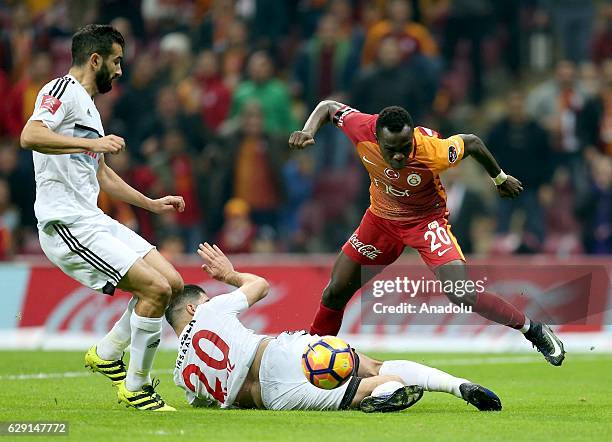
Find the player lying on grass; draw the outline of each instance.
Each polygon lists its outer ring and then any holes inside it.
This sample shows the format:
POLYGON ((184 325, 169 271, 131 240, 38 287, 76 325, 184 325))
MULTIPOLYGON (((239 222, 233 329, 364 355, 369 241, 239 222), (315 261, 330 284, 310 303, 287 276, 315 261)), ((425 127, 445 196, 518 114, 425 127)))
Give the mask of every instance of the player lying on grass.
POLYGON ((236 272, 231 263, 219 248, 206 243, 200 246, 198 253, 204 260, 203 269, 216 280, 238 287, 235 291, 209 299, 200 286, 186 285, 182 293, 173 299, 166 311, 166 318, 180 338, 179 351, 174 372, 174 383, 185 390, 188 402, 195 406, 212 406, 285 410, 334 410, 359 407, 363 411, 393 411, 408 408, 420 399, 424 390, 450 393, 465 400, 481 410, 501 410, 501 400, 489 389, 430 367, 406 360, 378 361, 356 352, 355 375, 338 388, 331 390, 320 389, 308 382, 301 369, 301 359, 305 346, 318 337, 302 332, 285 332, 275 338, 256 334, 242 325, 236 316, 267 295, 270 286, 264 278, 252 274, 236 272), (391 394, 372 396, 374 388, 383 385, 391 394))

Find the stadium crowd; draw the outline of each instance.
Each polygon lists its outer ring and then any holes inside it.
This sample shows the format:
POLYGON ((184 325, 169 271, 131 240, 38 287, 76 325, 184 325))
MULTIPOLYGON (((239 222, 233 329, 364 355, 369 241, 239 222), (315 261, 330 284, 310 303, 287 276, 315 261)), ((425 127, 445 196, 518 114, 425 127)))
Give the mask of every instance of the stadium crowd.
POLYGON ((20 130, 31 113, 39 87, 70 69, 70 36, 81 25, 93 22, 114 24, 127 41, 122 76, 110 93, 95 98, 106 132, 126 138, 127 151, 106 160, 130 184, 149 195, 181 194, 188 206, 184 212, 160 218, 100 194, 101 208, 154 243, 170 258, 194 250, 202 239, 216 242, 228 253, 301 252, 335 252, 352 232, 368 202, 368 177, 343 133, 329 126, 318 132, 316 145, 308 151, 289 152, 287 141, 319 100, 331 97, 371 114, 390 104, 406 107, 419 125, 434 128, 445 135, 474 132, 483 138, 506 172, 520 178, 526 190, 517 201, 498 200, 487 175, 471 161, 444 174, 453 228, 465 253, 484 256, 515 253, 541 253, 557 255, 612 253, 612 3, 592 0, 295 0, 8 0, 0 1, 0 238, 0 260, 10 260, 19 254, 39 254, 33 210, 35 193, 31 153, 18 148, 20 130))

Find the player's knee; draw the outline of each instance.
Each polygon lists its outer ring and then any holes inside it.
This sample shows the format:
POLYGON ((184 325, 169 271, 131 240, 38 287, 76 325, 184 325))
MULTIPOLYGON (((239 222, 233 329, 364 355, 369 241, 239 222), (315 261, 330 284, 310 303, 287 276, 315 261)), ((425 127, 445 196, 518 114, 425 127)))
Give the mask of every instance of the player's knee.
POLYGON ((475 304, 475 293, 465 293, 460 295, 455 293, 446 293, 446 295, 451 302, 459 306, 469 307, 473 307, 475 304))
POLYGON ((175 296, 183 291, 184 287, 184 282, 180 274, 176 271, 174 271, 167 279, 168 282, 170 286, 172 294, 172 296, 175 296))
POLYGON ((172 296, 173 290, 168 280, 160 275, 160 276, 155 278, 151 281, 148 291, 147 289, 148 297, 148 301, 158 307, 164 309, 168 304, 172 296))

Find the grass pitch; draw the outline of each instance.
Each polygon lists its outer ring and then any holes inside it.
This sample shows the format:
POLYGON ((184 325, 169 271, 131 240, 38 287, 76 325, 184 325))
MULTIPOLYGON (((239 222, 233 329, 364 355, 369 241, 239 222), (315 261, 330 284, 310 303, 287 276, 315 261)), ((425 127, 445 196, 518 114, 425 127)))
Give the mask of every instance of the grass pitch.
POLYGON ((68 421, 70 436, 0 436, 0 440, 29 440, 128 441, 181 440, 214 441, 302 441, 313 442, 401 441, 554 440, 612 440, 612 355, 569 355, 561 368, 549 366, 540 355, 396 354, 371 354, 383 359, 409 359, 431 365, 482 384, 496 392, 502 400, 504 409, 498 413, 484 413, 449 395, 426 392, 422 400, 412 408, 399 413, 367 415, 357 411, 321 412, 281 412, 254 410, 191 409, 186 403, 181 391, 173 386, 170 372, 176 355, 171 352, 159 352, 155 364, 162 382, 158 390, 169 403, 179 410, 175 413, 148 413, 128 410, 117 404, 114 389, 106 378, 83 369, 83 352, 0 352, 0 421, 68 421))

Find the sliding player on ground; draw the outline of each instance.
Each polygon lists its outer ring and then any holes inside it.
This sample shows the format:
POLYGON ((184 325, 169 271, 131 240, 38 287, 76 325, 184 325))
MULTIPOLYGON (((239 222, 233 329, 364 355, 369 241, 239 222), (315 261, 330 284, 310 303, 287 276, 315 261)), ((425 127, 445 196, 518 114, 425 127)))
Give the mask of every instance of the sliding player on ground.
MULTIPOLYGON (((321 302, 310 329, 311 334, 336 335, 340 328, 345 306, 357 290, 379 272, 381 268, 395 262, 407 245, 418 251, 422 259, 439 280, 452 282, 468 280, 464 256, 450 229, 445 191, 439 177, 440 173, 470 156, 482 165, 494 182, 501 197, 517 197, 523 190, 520 181, 504 172, 480 138, 474 135, 460 134, 444 139, 430 129, 415 126, 409 113, 401 107, 393 106, 382 109, 379 114, 367 114, 335 101, 327 100, 319 103, 306 122, 304 128, 291 134, 289 144, 291 148, 302 149, 315 144, 314 136, 323 123, 332 122, 343 131, 356 147, 362 163, 370 175, 370 205, 357 229, 343 247, 334 265, 330 282, 323 292, 321 302)), ((489 320, 519 330, 552 365, 560 366, 565 356, 563 345, 546 324, 533 321, 509 302, 491 293, 474 291, 462 296, 447 291, 446 296, 455 304, 471 306, 473 311, 489 320)))
POLYGON ((185 391, 188 402, 194 406, 254 408, 278 410, 334 410, 360 407, 364 411, 394 411, 408 408, 421 398, 423 390, 445 392, 465 400, 483 411, 501 410, 501 402, 493 392, 481 386, 430 367, 410 361, 377 361, 357 353, 355 375, 339 387, 329 390, 318 388, 308 382, 302 370, 302 354, 307 345, 318 338, 305 332, 285 332, 275 338, 256 334, 244 326, 236 316, 267 295, 270 286, 265 279, 252 274, 236 272, 231 263, 218 247, 206 243, 197 250, 204 261, 203 269, 216 280, 238 287, 235 291, 209 299, 200 286, 186 285, 182 293, 173 299, 166 312, 166 317, 179 338, 179 350, 174 373, 174 382, 185 391), (377 386, 390 391, 390 395, 371 394, 377 386))

